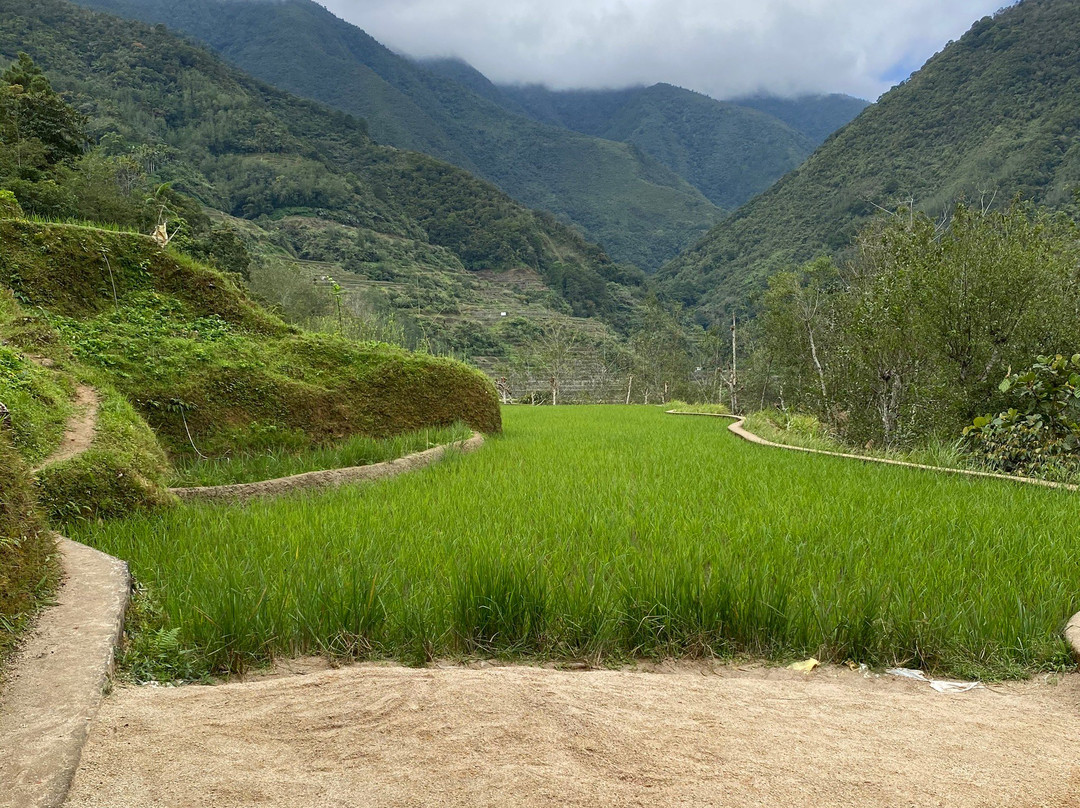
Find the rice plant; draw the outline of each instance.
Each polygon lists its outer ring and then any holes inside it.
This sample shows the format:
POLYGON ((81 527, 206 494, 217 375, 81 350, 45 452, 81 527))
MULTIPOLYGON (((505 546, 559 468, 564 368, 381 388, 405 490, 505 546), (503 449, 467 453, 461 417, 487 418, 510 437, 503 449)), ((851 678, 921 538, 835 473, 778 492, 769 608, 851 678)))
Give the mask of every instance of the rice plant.
POLYGON ((785 452, 743 442, 728 433, 724 419, 677 418, 645 407, 507 408, 504 435, 470 456, 454 456, 421 472, 378 483, 239 506, 189 506, 119 522, 84 526, 76 537, 128 561, 157 606, 156 631, 178 629, 175 648, 194 655, 204 672, 234 671, 279 656, 313 653, 422 662, 438 657, 491 656, 621 661, 635 657, 748 655, 781 661, 808 656, 876 665, 909 664, 951 675, 1012 676, 1064 667, 1071 661, 1060 631, 1080 605, 1080 569, 1076 567, 1080 498, 1075 493, 785 452))

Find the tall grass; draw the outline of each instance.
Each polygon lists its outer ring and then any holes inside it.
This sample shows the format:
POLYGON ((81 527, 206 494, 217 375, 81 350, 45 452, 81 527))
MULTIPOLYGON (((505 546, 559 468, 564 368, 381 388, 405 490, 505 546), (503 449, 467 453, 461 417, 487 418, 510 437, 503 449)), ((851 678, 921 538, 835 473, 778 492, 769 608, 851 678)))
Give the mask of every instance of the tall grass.
POLYGON ((813 655, 826 660, 913 665, 955 675, 1005 676, 1065 666, 1070 658, 1060 630, 1080 605, 1080 571, 1075 564, 1080 498, 1070 493, 777 451, 738 441, 722 419, 674 418, 649 407, 508 408, 505 435, 479 452, 383 483, 238 507, 198 506, 82 529, 77 538, 128 560, 159 608, 158 632, 178 631, 176 647, 191 651, 201 671, 235 670, 274 656, 313 652, 422 661, 441 656, 491 654, 593 659, 645 656, 750 654, 780 660, 813 655))
POLYGON ((260 481, 320 470, 344 468, 380 463, 437 446, 467 439, 473 433, 468 427, 460 424, 448 427, 424 429, 382 439, 354 436, 334 444, 314 449, 299 449, 292 451, 276 447, 260 451, 243 452, 221 458, 199 459, 192 458, 178 463, 171 485, 176 486, 211 486, 260 481))

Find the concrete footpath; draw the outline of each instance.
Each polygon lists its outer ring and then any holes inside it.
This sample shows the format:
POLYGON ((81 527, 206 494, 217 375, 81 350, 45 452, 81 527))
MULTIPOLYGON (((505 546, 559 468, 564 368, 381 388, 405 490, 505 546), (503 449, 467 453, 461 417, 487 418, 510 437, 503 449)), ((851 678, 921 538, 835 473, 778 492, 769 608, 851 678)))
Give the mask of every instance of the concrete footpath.
POLYGON ((102 702, 103 691, 113 666, 114 649, 120 637, 130 593, 130 579, 126 563, 61 537, 58 542, 65 575, 55 606, 46 609, 7 672, 0 693, 0 808, 50 808, 64 801, 79 761, 90 723, 102 702))

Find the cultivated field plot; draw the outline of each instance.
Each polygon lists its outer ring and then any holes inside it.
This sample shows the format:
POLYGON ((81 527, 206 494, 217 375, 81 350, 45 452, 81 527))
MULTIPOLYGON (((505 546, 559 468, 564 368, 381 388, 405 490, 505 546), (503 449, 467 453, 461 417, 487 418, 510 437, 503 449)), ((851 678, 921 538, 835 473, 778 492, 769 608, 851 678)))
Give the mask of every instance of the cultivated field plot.
POLYGON ((644 407, 507 408, 504 434, 477 453, 383 483, 239 506, 198 506, 82 529, 72 537, 131 562, 134 575, 150 592, 151 619, 134 646, 158 658, 165 676, 179 664, 190 673, 238 670, 267 658, 315 652, 420 662, 441 657, 492 655, 615 661, 643 656, 753 655, 781 661, 815 655, 822 660, 909 665, 959 676, 1008 676, 1064 667, 1071 661, 1060 631, 1080 605, 1080 571, 1075 564, 1080 498, 1073 493, 802 455, 745 444, 729 434, 723 420, 672 417, 644 407))

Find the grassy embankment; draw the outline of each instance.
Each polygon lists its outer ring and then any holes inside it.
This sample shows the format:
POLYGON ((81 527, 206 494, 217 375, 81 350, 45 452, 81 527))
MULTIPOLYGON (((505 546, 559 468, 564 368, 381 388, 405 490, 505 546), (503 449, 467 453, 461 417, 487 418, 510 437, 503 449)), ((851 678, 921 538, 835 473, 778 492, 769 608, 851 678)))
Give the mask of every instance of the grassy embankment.
POLYGON ((18 637, 39 607, 45 603, 59 580, 60 570, 55 555, 55 544, 37 509, 33 491, 25 464, 6 433, 0 428, 0 672, 8 655, 15 646, 18 637))
MULTIPOLYGON (((881 458, 943 468, 995 473, 1003 473, 998 469, 991 468, 977 458, 965 452, 960 441, 931 441, 922 445, 900 450, 888 450, 871 446, 850 446, 834 438, 820 421, 812 415, 782 412, 774 408, 747 414, 743 427, 758 436, 778 444, 860 456, 870 458, 881 458)), ((1080 475, 1065 472, 1043 474, 1041 479, 1069 484, 1080 484, 1080 475)), ((703 411, 696 405, 691 405, 691 411, 703 411)))
POLYGON ((0 656, 47 598, 59 574, 44 519, 61 524, 152 510, 175 502, 166 489, 176 463, 187 469, 197 454, 237 458, 231 473, 277 474, 341 461, 353 465, 370 455, 379 459, 426 444, 444 434, 460 435, 462 423, 484 432, 498 432, 501 423, 495 388, 479 372, 447 359, 295 329, 256 304, 227 276, 160 248, 147 238, 113 229, 0 219, 0 399, 10 408, 12 425, 0 430, 0 656), (93 442, 87 452, 31 475, 30 468, 44 460, 60 443, 77 383, 91 384, 101 400, 93 442))
POLYGON ((674 418, 652 408, 509 408, 507 435, 474 455, 376 485, 235 507, 195 506, 80 530, 77 538, 130 561, 147 594, 131 657, 140 675, 174 676, 238 670, 276 656, 320 652, 349 657, 390 657, 413 661, 460 655, 617 660, 640 656, 753 655, 781 661, 813 655, 826 660, 911 665, 954 675, 1009 676, 1063 667, 1070 662, 1061 628, 1080 605, 1080 582, 1072 562, 1080 501, 1070 493, 776 451, 738 441, 720 419, 674 418))

